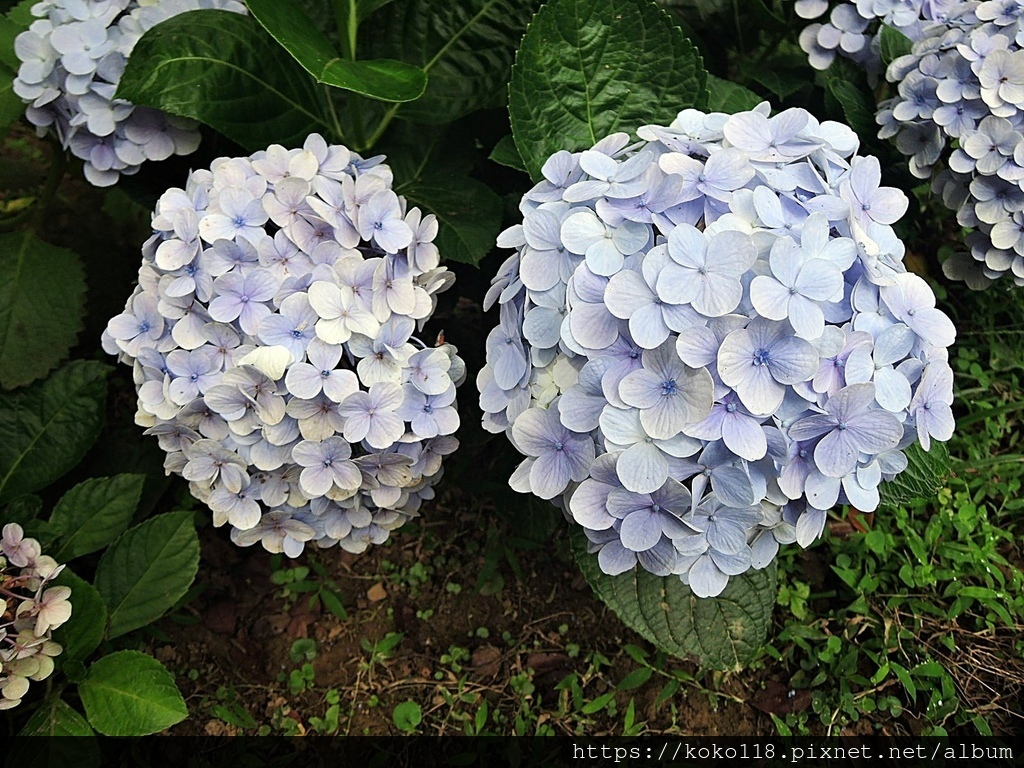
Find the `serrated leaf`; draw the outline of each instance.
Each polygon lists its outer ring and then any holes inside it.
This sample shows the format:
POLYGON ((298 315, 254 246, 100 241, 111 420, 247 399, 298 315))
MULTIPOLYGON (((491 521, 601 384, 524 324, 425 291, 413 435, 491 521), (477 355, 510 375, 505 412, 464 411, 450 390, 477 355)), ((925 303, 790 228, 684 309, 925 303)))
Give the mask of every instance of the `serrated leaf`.
POLYGON ((418 98, 426 88, 427 78, 422 69, 408 63, 387 59, 358 60, 354 61, 343 59, 326 36, 314 24, 294 0, 246 0, 249 10, 257 20, 299 64, 319 82, 383 101, 404 102, 418 98))
POLYGON ((57 503, 49 521, 51 533, 60 538, 59 549, 52 555, 60 562, 65 562, 100 549, 112 542, 125 531, 130 523, 141 496, 145 477, 141 475, 124 474, 109 478, 91 478, 71 488, 57 503))
POLYGON ((63 651, 57 658, 58 666, 73 661, 84 662, 101 643, 106 629, 107 610, 102 597, 94 587, 65 567, 54 581, 56 585, 69 587, 72 591, 69 600, 72 606, 72 613, 70 618, 53 632, 53 639, 63 647, 63 651))
MULTIPOLYGON (((95 736, 94 732, 86 720, 79 712, 56 696, 54 696, 44 701, 19 733, 19 736, 95 736)), ((100 753, 96 750, 97 763, 100 753)), ((85 747, 85 741, 80 744, 85 747)))
POLYGON ((526 168, 515 145, 514 138, 510 135, 506 135, 499 140, 490 154, 488 159, 498 164, 525 172, 526 168))
POLYGON ((177 512, 159 515, 127 531, 103 553, 97 568, 94 584, 106 603, 109 614, 108 637, 113 638, 153 622, 165 613, 186 593, 198 570, 199 544, 191 512, 177 512))
POLYGON ((908 467, 891 481, 880 484, 879 492, 882 505, 895 506, 925 499, 934 499, 939 490, 944 486, 945 480, 949 473, 949 452, 944 442, 932 441, 931 450, 926 452, 920 445, 915 443, 903 451, 908 460, 908 467))
POLYGON ((588 148, 607 135, 619 131, 634 132, 641 124, 669 124, 681 110, 705 103, 705 74, 700 55, 662 9, 646 0, 552 0, 538 12, 529 27, 518 52, 509 87, 509 110, 515 144, 533 180, 540 180, 540 168, 550 155, 561 149, 575 151, 588 148))
POLYGON ((11 389, 28 384, 46 375, 65 357, 77 339, 85 303, 85 275, 77 255, 70 251, 45 243, 30 230, 0 234, 0 272, 6 276, 0 283, 0 387, 11 389))
POLYGON ((883 64, 887 67, 895 58, 912 53, 913 43, 910 38, 900 31, 890 26, 882 24, 880 34, 880 53, 883 64))
POLYGON ((79 685, 78 690, 90 724, 99 733, 110 736, 141 736, 159 732, 185 719, 188 715, 187 708, 170 672, 156 659, 138 651, 124 650, 105 656, 92 664, 85 679, 79 685))
POLYGON ((435 241, 442 259, 477 265, 493 247, 501 226, 502 204, 500 197, 484 184, 466 176, 438 175, 415 180, 399 187, 397 191, 408 199, 410 203, 421 206, 425 213, 433 213, 441 225, 435 241))
POLYGON ((75 466, 93 443, 98 435, 104 419, 107 377, 110 371, 108 366, 92 361, 75 361, 59 369, 44 381, 10 393, 0 393, 0 502, 42 488, 75 466))
POLYGON ((862 137, 866 140, 877 135, 877 126, 874 119, 875 107, 873 96, 869 93, 862 73, 854 70, 854 66, 838 57, 827 73, 826 85, 829 94, 839 104, 847 124, 862 137))
POLYGON ((290 146, 300 145, 311 132, 331 133, 331 125, 324 116, 325 100, 317 83, 252 17, 220 10, 206 9, 179 14, 153 27, 136 43, 117 90, 117 97, 203 122, 249 150, 264 149, 274 142, 290 146))
POLYGON ((717 598, 699 598, 675 576, 659 577, 639 568, 617 576, 610 576, 601 572, 596 556, 587 552, 587 538, 580 527, 574 525, 570 532, 570 546, 585 578, 598 595, 625 623, 663 651, 681 658, 696 657, 704 668, 737 670, 755 657, 765 640, 776 598, 776 576, 774 563, 766 569, 731 577, 725 590, 717 598))
POLYGON ((706 86, 708 91, 707 104, 708 111, 719 112, 729 114, 751 110, 764 100, 754 92, 743 86, 708 74, 706 86))
POLYGON ((404 119, 429 124, 447 123, 481 108, 502 105, 515 51, 530 18, 541 0, 408 0, 390 5, 366 28, 368 38, 359 42, 366 56, 398 59, 419 66, 430 78, 422 98, 398 108, 397 114, 404 119))

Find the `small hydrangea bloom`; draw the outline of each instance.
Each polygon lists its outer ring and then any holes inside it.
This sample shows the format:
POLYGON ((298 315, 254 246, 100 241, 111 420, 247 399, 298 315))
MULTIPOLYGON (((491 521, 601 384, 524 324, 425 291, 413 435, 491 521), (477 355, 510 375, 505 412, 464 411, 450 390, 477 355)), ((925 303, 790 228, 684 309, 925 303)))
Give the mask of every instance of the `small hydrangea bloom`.
POLYGON ((51 131, 72 154, 84 161, 84 175, 94 186, 114 185, 121 174, 134 175, 145 160, 159 160, 195 152, 200 140, 197 122, 113 98, 134 46, 146 31, 169 18, 193 10, 216 9, 246 14, 245 5, 238 0, 104 0, 95 3, 78 0, 42 0, 30 8, 36 19, 15 41, 15 52, 21 62, 13 89, 28 105, 25 115, 42 136, 51 131))
POLYGON ((53 630, 65 623, 72 615, 71 591, 69 587, 51 584, 64 568, 42 553, 39 541, 25 536, 20 524, 10 523, 3 526, 0 538, 0 710, 15 708, 29 691, 30 681, 43 681, 54 669, 53 658, 62 652, 62 647, 51 639, 53 630))
POLYGON ((486 430, 505 433, 525 458, 509 479, 513 489, 553 501, 584 531, 604 573, 617 574, 638 566, 658 575, 677 575, 699 596, 719 595, 732 576, 769 565, 783 543, 807 546, 821 534, 829 507, 848 502, 868 512, 879 504, 877 487, 907 466, 903 448, 952 435, 952 373, 946 354, 956 332, 925 281, 905 271, 902 246, 890 227, 908 208, 903 193, 880 185, 878 160, 857 155, 858 138, 844 125, 819 122, 803 110, 788 110, 774 117, 765 103, 750 112, 730 115, 684 110, 671 126, 642 126, 638 145, 617 133, 582 153, 559 152, 544 165, 544 179, 522 198, 523 224, 508 229, 497 242, 516 251, 494 279, 486 304, 499 304, 499 324, 487 338, 487 363, 477 379, 486 430))
POLYGON ((436 296, 453 282, 432 242, 437 223, 391 191, 392 173, 381 157, 365 159, 314 134, 299 149, 274 146, 245 158, 219 158, 209 169, 192 172, 183 189, 170 189, 159 199, 152 221, 154 233, 144 246, 138 286, 122 314, 111 319, 103 336, 104 348, 133 368, 138 394, 137 422, 158 438, 167 455, 165 470, 184 476, 193 494, 212 509, 214 525, 231 525, 233 541, 246 547, 260 541, 267 550, 297 556, 308 543, 360 552, 414 517, 441 477, 441 458, 456 449, 456 388, 465 377, 465 366, 449 343, 430 348, 415 335, 431 315, 436 296))

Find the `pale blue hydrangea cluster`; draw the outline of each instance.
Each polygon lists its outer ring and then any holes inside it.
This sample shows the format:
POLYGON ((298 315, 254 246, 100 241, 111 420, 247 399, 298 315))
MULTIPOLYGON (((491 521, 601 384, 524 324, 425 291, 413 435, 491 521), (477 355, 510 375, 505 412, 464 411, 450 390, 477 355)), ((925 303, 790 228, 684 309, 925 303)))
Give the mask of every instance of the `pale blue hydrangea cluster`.
POLYGON ((752 111, 730 115, 684 110, 669 127, 647 126, 637 131, 643 142, 630 145, 627 134, 613 134, 583 153, 556 152, 543 167, 544 179, 525 195, 520 206, 525 220, 501 234, 499 246, 516 249, 494 279, 484 306, 500 305, 500 323, 486 339, 486 361, 477 381, 486 429, 505 433, 525 457, 509 481, 514 489, 553 501, 584 530, 604 572, 617 575, 638 565, 657 575, 677 575, 700 596, 718 595, 732 576, 770 564, 781 543, 811 544, 823 531, 827 510, 841 502, 872 511, 879 503, 878 485, 906 468, 905 447, 952 436, 952 373, 946 352, 956 333, 926 282, 903 268, 903 246, 890 227, 908 208, 902 191, 881 186, 878 160, 855 155, 859 140, 850 129, 794 108, 772 116, 766 103, 752 111))
POLYGON ((145 32, 164 20, 188 11, 211 8, 246 13, 244 4, 238 0, 43 0, 30 9, 37 20, 15 39, 15 51, 21 63, 13 88, 28 105, 26 116, 42 135, 51 131, 72 154, 84 161, 84 176, 97 187, 116 184, 120 174, 133 175, 146 160, 159 160, 195 152, 200 140, 197 122, 113 98, 132 49, 145 32))
POLYGON ((436 218, 408 205, 392 189, 392 173, 381 157, 365 159, 314 134, 297 150, 274 145, 247 158, 219 158, 209 169, 192 172, 184 189, 170 189, 159 199, 152 222, 155 233, 145 244, 138 286, 123 313, 110 320, 103 336, 104 348, 133 367, 138 394, 137 420, 167 453, 165 468, 188 479, 192 493, 212 509, 214 525, 231 524, 233 541, 245 547, 259 541, 267 550, 297 556, 308 542, 360 552, 415 516, 442 475, 441 459, 457 448, 455 388, 465 377, 465 366, 449 343, 429 347, 413 335, 433 313, 437 294, 451 286, 454 276, 439 264, 436 218))
POLYGON ((831 3, 827 0, 795 0, 795 11, 799 17, 810 20, 822 18, 828 13, 827 20, 810 24, 801 31, 799 42, 813 67, 820 70, 828 69, 837 56, 850 59, 866 72, 873 82, 882 72, 884 68, 880 52, 880 34, 883 25, 896 29, 913 41, 921 38, 925 27, 932 21, 944 19, 960 0, 857 0, 850 2, 831 3))
POLYGON ((1024 4, 1018 0, 988 0, 959 3, 943 22, 927 25, 911 53, 890 63, 885 77, 898 85, 898 95, 881 103, 877 118, 883 138, 895 137, 898 148, 910 158, 910 169, 919 178, 933 177, 933 187, 948 207, 956 211, 959 225, 973 229, 965 242, 970 251, 958 254, 943 264, 948 277, 966 280, 971 287, 984 288, 1003 275, 1024 286, 1024 49, 1024 4))
POLYGON ((20 524, 9 523, 3 526, 0 538, 0 710, 12 709, 19 704, 28 691, 31 681, 39 682, 49 677, 54 668, 54 658, 62 652, 62 646, 52 640, 52 632, 69 619, 72 613, 71 590, 68 586, 54 586, 52 582, 64 568, 51 557, 43 554, 38 540, 25 536, 20 524))

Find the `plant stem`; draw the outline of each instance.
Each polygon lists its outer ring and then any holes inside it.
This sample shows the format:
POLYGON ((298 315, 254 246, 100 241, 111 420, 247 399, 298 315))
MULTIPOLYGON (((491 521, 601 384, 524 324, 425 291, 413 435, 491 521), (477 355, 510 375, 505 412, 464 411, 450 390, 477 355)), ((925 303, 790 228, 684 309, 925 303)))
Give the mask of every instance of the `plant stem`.
POLYGON ((66 151, 55 142, 51 141, 51 163, 45 184, 40 194, 31 224, 36 229, 41 229, 46 225, 52 203, 56 195, 60 183, 63 178, 66 165, 66 151))

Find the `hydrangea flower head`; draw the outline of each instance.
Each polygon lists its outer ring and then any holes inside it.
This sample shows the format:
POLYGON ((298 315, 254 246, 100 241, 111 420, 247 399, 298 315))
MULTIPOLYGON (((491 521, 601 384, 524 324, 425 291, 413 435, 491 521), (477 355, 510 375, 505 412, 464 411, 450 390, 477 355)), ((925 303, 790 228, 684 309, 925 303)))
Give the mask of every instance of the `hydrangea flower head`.
POLYGON ((54 586, 52 582, 63 568, 50 557, 43 554, 39 542, 26 536, 20 525, 10 522, 0 530, 0 710, 10 709, 18 705, 29 690, 30 681, 43 681, 54 669, 54 659, 64 649, 52 639, 52 632, 67 621, 72 614, 71 589, 65 586, 54 586))
POLYGON ((109 186, 117 182, 120 174, 135 174, 143 162, 193 153, 200 142, 197 122, 113 98, 133 47, 146 31, 172 16, 198 9, 218 9, 246 13, 244 4, 238 0, 44 0, 31 6, 36 21, 15 39, 15 52, 21 62, 13 87, 16 94, 29 105, 25 114, 41 135, 52 131, 65 147, 84 162, 85 177, 96 186, 109 186))
POLYGON ((856 155, 857 137, 840 123, 820 123, 802 109, 771 116, 767 103, 750 112, 730 115, 684 110, 670 126, 643 126, 634 145, 626 134, 614 134, 583 153, 558 152, 544 166, 544 179, 521 199, 523 222, 500 235, 499 246, 516 249, 493 282, 485 305, 499 304, 500 323, 488 337, 487 363, 477 379, 485 429, 506 435, 525 458, 509 480, 515 490, 554 501, 584 531, 604 573, 619 574, 637 565, 659 576, 677 575, 699 596, 719 595, 732 576, 770 564, 782 543, 808 545, 821 534, 829 507, 846 502, 868 512, 879 504, 878 486, 908 465, 902 449, 952 436, 952 375, 947 352, 956 332, 924 280, 904 270, 902 245, 890 227, 908 208, 901 191, 880 186, 878 160, 856 155))
POLYGON ((910 171, 921 178, 932 178, 933 191, 940 194, 947 207, 956 210, 959 225, 975 230, 966 237, 966 248, 943 264, 947 277, 965 280, 972 288, 984 288, 1003 275, 1024 286, 1024 46, 1024 27, 1021 3, 998 0, 962 2, 922 29, 911 53, 891 62, 885 77, 898 85, 896 96, 880 104, 877 117, 883 138, 894 136, 898 149, 910 158, 910 171))
POLYGON ((465 366, 450 344, 429 347, 415 335, 433 312, 436 295, 453 283, 432 241, 437 232, 435 217, 420 212, 391 190, 392 173, 381 157, 365 159, 314 134, 297 150, 274 146, 245 158, 220 158, 207 170, 193 171, 183 189, 170 189, 159 199, 152 222, 154 233, 144 246, 138 286, 122 313, 110 320, 102 338, 105 349, 133 368, 138 395, 137 422, 157 437, 166 454, 165 468, 188 479, 192 493, 210 507, 215 525, 230 524, 234 542, 297 556, 308 542, 360 552, 412 518, 441 477, 441 458, 454 450, 459 418, 455 403, 456 386, 465 378, 465 366))

